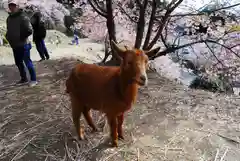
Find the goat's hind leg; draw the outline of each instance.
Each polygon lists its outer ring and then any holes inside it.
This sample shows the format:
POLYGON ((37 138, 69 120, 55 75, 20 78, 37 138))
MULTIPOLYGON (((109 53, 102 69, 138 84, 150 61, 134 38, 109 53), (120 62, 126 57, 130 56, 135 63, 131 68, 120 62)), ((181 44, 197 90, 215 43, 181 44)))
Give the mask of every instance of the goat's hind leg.
POLYGON ((124 140, 123 131, 122 127, 124 119, 124 114, 122 114, 117 117, 118 127, 117 126, 118 130, 118 138, 124 140))
POLYGON ((97 132, 98 130, 93 122, 90 111, 90 109, 86 107, 84 107, 83 114, 88 124, 92 129, 92 132, 97 132))
POLYGON ((72 109, 72 117, 74 125, 76 129, 76 130, 79 140, 83 140, 84 138, 84 127, 82 126, 80 126, 80 118, 83 111, 83 106, 81 106, 79 102, 75 99, 71 99, 72 109))

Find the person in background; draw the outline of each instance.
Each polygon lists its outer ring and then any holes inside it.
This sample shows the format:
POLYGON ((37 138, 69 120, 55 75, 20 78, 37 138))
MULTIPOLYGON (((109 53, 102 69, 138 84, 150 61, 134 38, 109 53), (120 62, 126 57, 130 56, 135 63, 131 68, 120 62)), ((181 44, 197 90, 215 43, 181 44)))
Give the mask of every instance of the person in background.
POLYGON ((79 38, 77 34, 77 30, 75 26, 73 26, 73 39, 71 43, 69 44, 73 45, 75 44, 78 45, 79 43, 79 38))
POLYGON ((32 17, 31 19, 31 23, 33 27, 33 41, 35 42, 37 50, 41 58, 40 62, 41 61, 51 58, 49 56, 49 54, 46 47, 44 40, 46 36, 46 29, 43 21, 41 21, 41 18, 42 16, 40 12, 35 12, 32 17))
POLYGON ((25 62, 26 67, 27 67, 30 74, 31 80, 29 83, 30 86, 34 86, 37 85, 36 74, 32 61, 30 58, 30 51, 32 47, 30 41, 29 43, 28 38, 32 33, 32 27, 29 19, 19 7, 19 5, 18 0, 8 0, 9 15, 7 19, 7 27, 6 38, 8 41, 13 51, 13 52, 15 63, 19 70, 21 78, 19 82, 16 83, 19 84, 27 83, 28 81, 24 65, 25 62))

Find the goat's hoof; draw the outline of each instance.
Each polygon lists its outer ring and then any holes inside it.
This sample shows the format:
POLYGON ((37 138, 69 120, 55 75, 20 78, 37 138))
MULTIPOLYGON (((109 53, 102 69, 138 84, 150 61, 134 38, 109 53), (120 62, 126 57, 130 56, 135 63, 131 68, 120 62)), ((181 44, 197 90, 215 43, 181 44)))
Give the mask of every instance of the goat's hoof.
POLYGON ((93 128, 92 130, 92 134, 93 133, 100 131, 96 128, 93 128))
POLYGON ((79 137, 79 140, 84 140, 84 135, 79 135, 78 139, 79 137))
POLYGON ((113 141, 112 143, 112 147, 118 147, 118 142, 117 141, 113 141))
POLYGON ((118 138, 120 140, 124 140, 124 136, 123 135, 119 135, 118 138))
POLYGON ((78 137, 78 138, 80 141, 85 139, 83 138, 85 137, 78 137))
POLYGON ((79 140, 84 140, 84 132, 83 128, 80 128, 79 133, 79 140))

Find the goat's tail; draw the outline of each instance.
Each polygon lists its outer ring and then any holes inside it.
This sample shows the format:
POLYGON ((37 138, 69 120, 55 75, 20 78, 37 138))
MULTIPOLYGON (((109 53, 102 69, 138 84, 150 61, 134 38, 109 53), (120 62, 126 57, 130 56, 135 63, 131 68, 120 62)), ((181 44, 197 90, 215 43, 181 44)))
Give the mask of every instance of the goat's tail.
POLYGON ((66 88, 65 91, 65 92, 69 94, 69 93, 73 91, 73 88, 74 84, 73 86, 74 78, 74 68, 73 68, 70 74, 65 83, 66 88))
POLYGON ((65 92, 65 93, 69 94, 69 91, 66 87, 65 92))
POLYGON ((69 94, 70 92, 70 90, 69 87, 70 89, 69 85, 70 87, 69 81, 69 77, 66 81, 66 87, 65 92, 69 94))

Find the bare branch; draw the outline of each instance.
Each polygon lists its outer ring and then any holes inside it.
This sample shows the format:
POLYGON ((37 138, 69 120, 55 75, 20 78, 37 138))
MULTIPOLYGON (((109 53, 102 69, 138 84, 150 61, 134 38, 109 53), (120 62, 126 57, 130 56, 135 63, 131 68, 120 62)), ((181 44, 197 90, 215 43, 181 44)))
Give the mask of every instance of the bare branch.
POLYGON ((135 23, 137 23, 137 21, 132 18, 124 9, 122 6, 122 4, 118 3, 117 5, 123 14, 125 14, 129 19, 131 21, 135 23))
MULTIPOLYGON (((179 14, 169 16, 171 17, 179 17, 190 16, 194 16, 203 15, 206 13, 187 13, 185 14, 179 14)), ((226 9, 232 8, 240 5, 240 3, 238 3, 236 4, 224 7, 218 9, 212 10, 209 12, 214 12, 226 9)))
POLYGON ((204 42, 213 55, 218 62, 219 63, 224 67, 225 66, 222 62, 222 60, 221 62, 215 54, 211 47, 209 46, 207 42, 204 42))
POLYGON ((161 40, 166 48, 169 48, 168 44, 167 44, 165 39, 162 33, 161 34, 160 36, 161 40))
POLYGON ((162 43, 163 41, 163 43, 165 47, 165 48, 169 48, 170 47, 167 43, 166 38, 167 40, 167 35, 168 31, 167 28, 169 21, 169 19, 166 24, 165 30, 165 34, 164 36, 162 32, 160 36, 162 43))
POLYGON ((172 8, 171 6, 170 12, 173 12, 183 1, 184 0, 179 0, 172 8))
POLYGON ((96 0, 88 0, 88 1, 91 6, 97 13, 103 17, 107 18, 107 13, 108 12, 104 11, 104 9, 100 7, 100 6, 97 2, 96 0))
POLYGON ((136 0, 137 5, 140 7, 142 7, 142 5, 140 0, 136 0))
POLYGON ((202 43, 212 43, 217 44, 224 47, 225 48, 230 51, 239 58, 240 58, 240 56, 229 47, 227 47, 227 46, 216 41, 207 39, 208 40, 201 40, 194 42, 189 43, 179 46, 173 46, 169 48, 165 49, 165 50, 160 52, 154 56, 150 58, 152 60, 158 57, 163 56, 169 53, 171 53, 182 48, 184 48, 195 44, 202 43))
POLYGON ((240 5, 240 3, 238 3, 236 4, 224 7, 210 11, 213 12, 214 12, 227 9, 235 7, 240 5))
POLYGON ((201 40, 194 42, 185 44, 180 46, 173 46, 169 48, 165 49, 165 50, 160 52, 154 56, 150 58, 152 60, 158 57, 163 56, 169 53, 171 53, 182 48, 183 48, 196 44, 205 42, 205 40, 201 40))
POLYGON ((240 58, 240 57, 236 52, 232 50, 232 48, 220 43, 216 41, 210 40, 206 40, 206 42, 213 43, 217 44, 225 48, 231 52, 236 56, 239 58, 240 58))
POLYGON ((176 0, 173 0, 167 5, 166 10, 169 10, 173 4, 174 4, 176 0))
POLYGON ((94 2, 99 9, 104 13, 106 13, 107 12, 105 8, 101 7, 98 1, 99 0, 93 0, 91 1, 95 1, 94 2))
POLYGON ((157 33, 153 39, 150 43, 147 48, 147 50, 150 50, 152 48, 159 38, 161 34, 163 29, 164 29, 165 25, 168 20, 170 15, 174 10, 174 9, 180 5, 183 1, 184 0, 179 0, 178 2, 171 7, 169 6, 171 5, 176 1, 173 1, 169 4, 167 8, 168 8, 168 9, 165 14, 163 18, 161 24, 160 22, 160 26, 157 32, 157 33))
POLYGON ((240 44, 236 44, 232 46, 229 48, 234 48, 238 46, 240 46, 240 44))
POLYGON ((146 49, 150 40, 151 35, 153 26, 154 24, 154 22, 156 11, 157 6, 156 8, 157 3, 156 5, 156 0, 153 0, 152 5, 152 10, 150 20, 149 22, 147 34, 145 40, 143 47, 143 49, 146 49))

